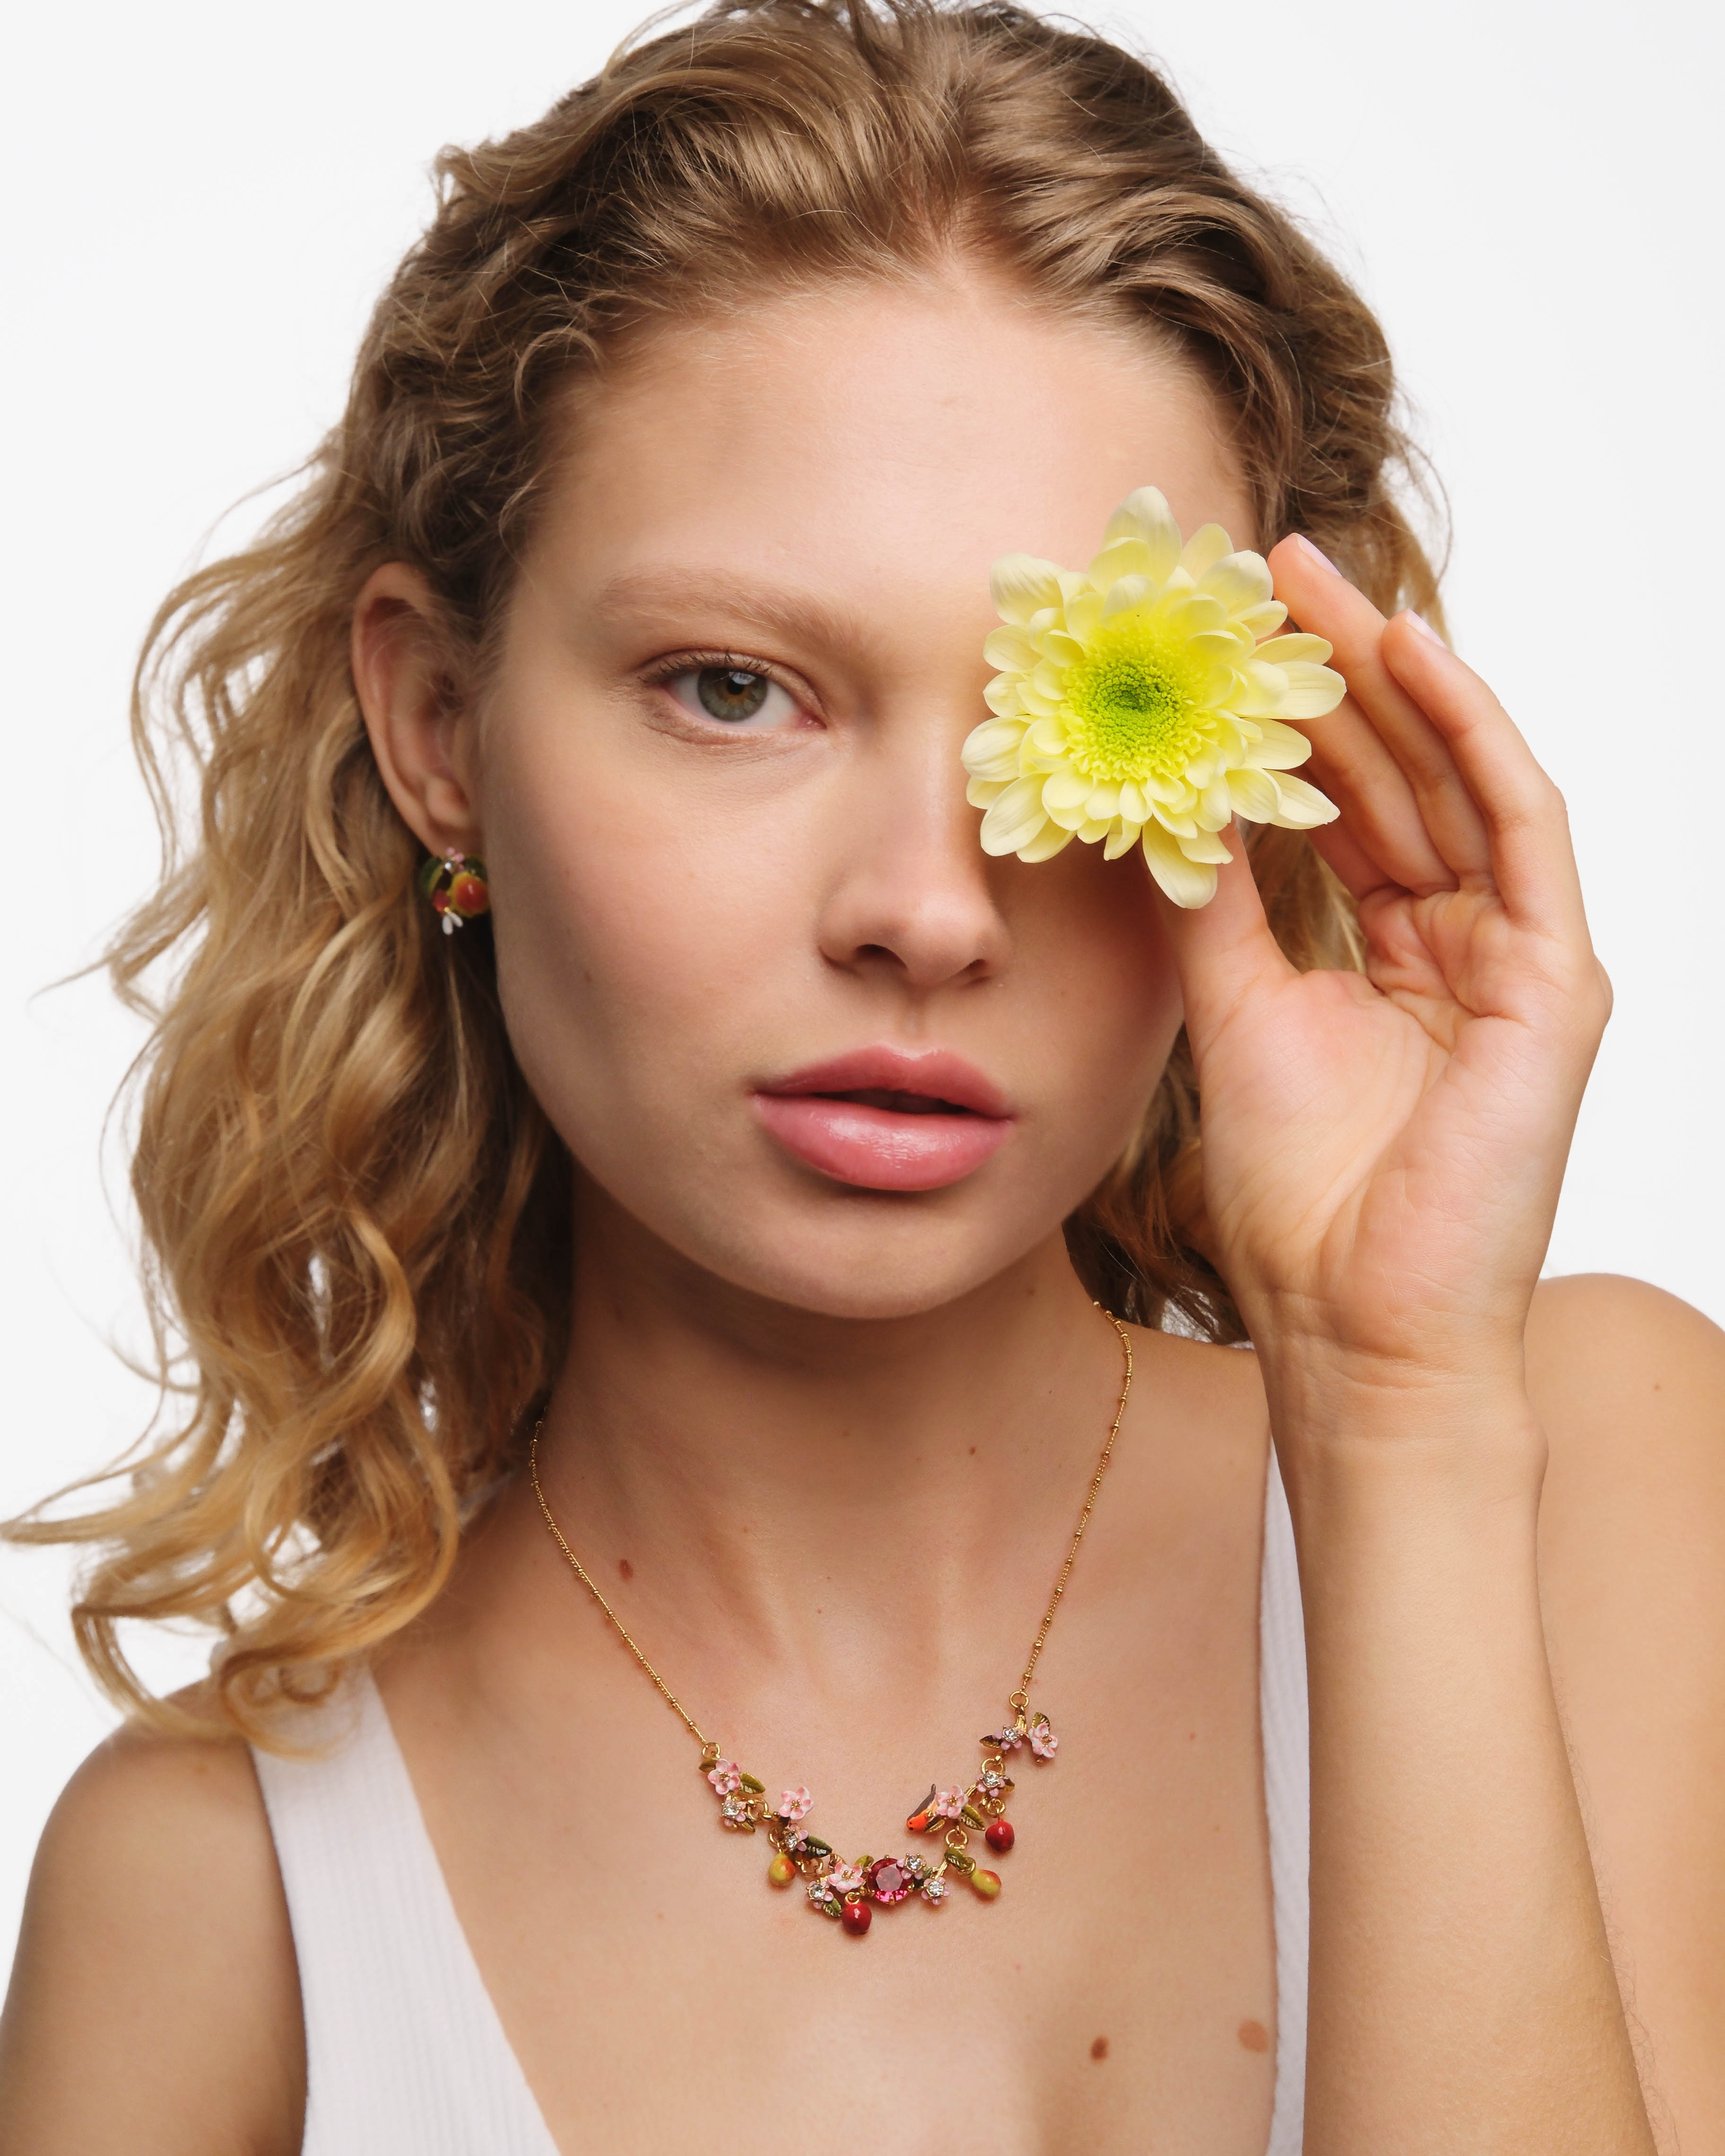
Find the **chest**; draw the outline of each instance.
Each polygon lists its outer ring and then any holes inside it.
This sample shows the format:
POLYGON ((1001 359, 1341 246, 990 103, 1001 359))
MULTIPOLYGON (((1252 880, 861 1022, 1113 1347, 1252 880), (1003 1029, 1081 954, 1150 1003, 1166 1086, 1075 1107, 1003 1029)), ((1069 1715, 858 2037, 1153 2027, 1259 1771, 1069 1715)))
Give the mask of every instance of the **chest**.
MULTIPOLYGON (((958 1891, 943 1906, 882 1908, 860 1939, 810 1910, 800 1887, 770 1887, 767 1838, 726 1832, 670 1721, 594 1720, 574 1774, 500 1754, 445 1776, 428 1759, 427 1820, 482 1977, 560 2149, 647 2152, 722 2134, 762 2152, 917 2151, 983 2146, 1034 2156, 1055 2149, 1263 2156, 1274 2083, 1274 1939, 1258 1709, 1255 1595, 1244 1593, 1196 1631, 1163 1625, 1070 1661, 1060 1688, 1063 1747, 1052 1765, 1014 1758, 1015 1846, 989 1861, 1004 1881, 998 1901, 958 1891)), ((897 1814, 890 1740, 860 1754, 858 1820, 897 1814)))

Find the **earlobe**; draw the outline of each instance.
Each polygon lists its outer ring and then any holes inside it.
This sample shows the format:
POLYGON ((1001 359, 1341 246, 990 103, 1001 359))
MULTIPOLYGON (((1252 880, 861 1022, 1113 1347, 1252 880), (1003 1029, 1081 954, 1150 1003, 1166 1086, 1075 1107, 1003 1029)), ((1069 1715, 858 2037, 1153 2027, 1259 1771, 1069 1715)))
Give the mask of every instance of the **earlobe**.
POLYGON ((391 562, 376 569, 363 588, 354 608, 350 649, 356 690, 379 773, 400 815, 431 854, 478 850, 480 834, 465 756, 466 716, 452 692, 446 641, 438 603, 425 578, 403 563, 391 562))

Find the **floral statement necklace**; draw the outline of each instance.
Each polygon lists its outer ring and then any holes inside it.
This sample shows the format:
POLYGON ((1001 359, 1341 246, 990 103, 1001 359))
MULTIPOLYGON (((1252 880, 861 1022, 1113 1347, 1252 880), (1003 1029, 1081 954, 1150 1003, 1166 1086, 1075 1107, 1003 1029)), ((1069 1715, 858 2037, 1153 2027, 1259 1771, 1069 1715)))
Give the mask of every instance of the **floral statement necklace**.
POLYGON ((1038 1765, 1053 1762, 1060 1743, 1045 1713, 1032 1711, 1029 1687, 1063 1596, 1110 1460, 1130 1395, 1134 1362, 1127 1327, 1105 1312, 1119 1336, 1124 1358, 1122 1381, 1114 1414, 1050 1599, 1031 1646, 1019 1686, 1008 1698, 1011 1719, 979 1740, 986 1756, 968 1784, 933 1785, 906 1820, 906 1834, 938 1839, 938 1851, 842 1860, 830 1845, 806 1827, 814 1799, 806 1785, 786 1789, 769 1812, 765 1784, 742 1768, 705 1735, 646 1657, 567 1542, 546 1499, 537 1473, 538 1426, 530 1446, 530 1477, 541 1513, 564 1558, 652 1682, 701 1747, 701 1769, 719 1801, 719 1823, 732 1832, 750 1835, 764 1829, 774 1851, 766 1874, 771 1886, 784 1890, 801 1877, 810 1907, 856 1938, 867 1934, 875 1907, 891 1907, 915 1897, 934 1907, 943 1905, 953 1879, 963 1880, 982 1900, 993 1901, 1002 1890, 999 1873, 979 1866, 968 1846, 971 1832, 980 1833, 989 1851, 1003 1856, 1015 1845, 1015 1830, 1004 1814, 1014 1783, 1006 1769, 1012 1753, 1024 1750, 1038 1765))

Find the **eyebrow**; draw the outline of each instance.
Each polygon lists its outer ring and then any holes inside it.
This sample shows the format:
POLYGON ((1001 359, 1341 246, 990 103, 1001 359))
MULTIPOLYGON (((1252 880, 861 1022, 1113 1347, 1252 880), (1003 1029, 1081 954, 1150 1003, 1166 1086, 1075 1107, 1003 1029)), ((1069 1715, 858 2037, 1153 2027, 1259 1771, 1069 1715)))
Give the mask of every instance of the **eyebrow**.
POLYGON ((596 595, 595 612, 600 616, 665 613, 680 616, 710 612, 783 635, 809 639, 832 648, 858 650, 874 640, 860 614, 816 596, 708 568, 682 572, 668 567, 625 572, 609 580, 596 595))

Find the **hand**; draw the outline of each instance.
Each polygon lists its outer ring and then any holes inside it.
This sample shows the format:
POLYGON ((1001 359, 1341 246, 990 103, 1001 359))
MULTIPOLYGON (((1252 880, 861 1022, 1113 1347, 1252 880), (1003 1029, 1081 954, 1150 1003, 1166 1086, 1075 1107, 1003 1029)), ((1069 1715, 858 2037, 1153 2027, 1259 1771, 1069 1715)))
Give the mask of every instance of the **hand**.
POLYGON ((1206 1200, 1215 1255, 1262 1354, 1308 1351, 1373 1383, 1519 1377, 1527 1306, 1543 1260, 1579 1101, 1609 1009, 1609 988, 1587 931, 1563 800, 1486 685, 1409 614, 1390 622, 1301 542, 1288 540, 1270 555, 1277 593, 1301 628, 1330 639, 1351 693, 1335 714, 1311 724, 1311 776, 1342 811, 1312 841, 1357 901, 1366 946, 1365 974, 1295 972, 1271 937, 1247 864, 1237 857, 1207 908, 1168 915, 1200 1089, 1206 1200))

